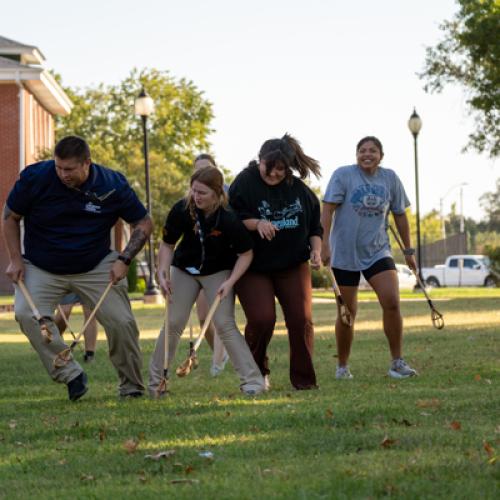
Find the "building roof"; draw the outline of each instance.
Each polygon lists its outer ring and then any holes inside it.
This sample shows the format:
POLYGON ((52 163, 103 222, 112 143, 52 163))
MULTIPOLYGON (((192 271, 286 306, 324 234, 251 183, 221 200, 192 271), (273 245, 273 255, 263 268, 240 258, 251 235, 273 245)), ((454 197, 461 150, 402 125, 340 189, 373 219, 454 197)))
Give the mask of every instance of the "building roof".
POLYGON ((68 115, 72 108, 72 104, 68 96, 50 73, 40 66, 32 66, 20 63, 14 60, 0 56, 0 82, 15 82, 27 88, 36 98, 51 114, 68 115))
POLYGON ((39 49, 35 46, 23 44, 14 40, 1 36, 0 37, 0 56, 19 56, 21 63, 28 64, 34 64, 41 65, 46 59, 39 49))

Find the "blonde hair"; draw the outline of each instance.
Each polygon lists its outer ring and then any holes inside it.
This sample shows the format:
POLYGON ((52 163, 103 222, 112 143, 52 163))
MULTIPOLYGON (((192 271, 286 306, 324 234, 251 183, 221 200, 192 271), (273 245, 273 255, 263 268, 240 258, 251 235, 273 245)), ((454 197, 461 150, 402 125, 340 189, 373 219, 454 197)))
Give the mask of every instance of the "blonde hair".
MULTIPOLYGON (((214 166, 207 166, 195 170, 190 179, 190 188, 195 181, 199 182, 203 184, 214 191, 217 197, 215 209, 219 208, 221 206, 225 208, 228 204, 228 200, 227 195, 224 189, 224 177, 220 170, 214 166)), ((189 210, 191 217, 195 220, 195 204, 192 196, 191 189, 189 190, 186 196, 186 206, 189 210)))

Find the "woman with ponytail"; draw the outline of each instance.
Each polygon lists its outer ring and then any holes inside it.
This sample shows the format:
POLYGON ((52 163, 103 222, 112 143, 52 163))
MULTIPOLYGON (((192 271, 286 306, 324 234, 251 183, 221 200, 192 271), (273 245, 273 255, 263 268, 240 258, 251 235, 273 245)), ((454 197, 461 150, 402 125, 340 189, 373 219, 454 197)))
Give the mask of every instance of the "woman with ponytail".
POLYGON ((288 331, 290 351, 290 381, 297 390, 317 388, 315 371, 313 365, 313 349, 312 294, 309 259, 313 268, 319 268, 321 261, 320 257, 322 230, 320 222, 320 206, 318 198, 302 180, 312 174, 319 178, 320 170, 318 162, 305 154, 297 140, 287 134, 280 139, 270 139, 263 144, 259 153, 259 161, 252 161, 236 178, 229 190, 230 203, 252 235, 254 242, 254 258, 248 270, 235 287, 247 319, 245 337, 256 362, 265 378, 266 388, 270 388, 269 377, 270 372, 267 351, 273 332, 276 320, 275 297, 280 301, 288 331))
MULTIPOLYGON (((158 273, 161 290, 170 302, 168 332, 169 361, 167 365, 172 366, 178 342, 188 320, 191 309, 199 294, 200 290, 204 290, 207 300, 212 304, 218 294, 221 300, 213 318, 215 327, 234 367, 240 378, 240 389, 247 395, 259 394, 264 389, 264 381, 243 337, 237 328, 234 315, 234 297, 233 286, 248 267, 253 255, 251 238, 236 214, 227 208, 227 202, 222 173, 214 166, 206 166, 195 170, 191 177, 189 195, 174 204, 166 219, 158 257, 158 273)), ((162 327, 150 364, 149 377, 149 393, 154 396, 163 377, 164 338, 165 333, 162 327)))

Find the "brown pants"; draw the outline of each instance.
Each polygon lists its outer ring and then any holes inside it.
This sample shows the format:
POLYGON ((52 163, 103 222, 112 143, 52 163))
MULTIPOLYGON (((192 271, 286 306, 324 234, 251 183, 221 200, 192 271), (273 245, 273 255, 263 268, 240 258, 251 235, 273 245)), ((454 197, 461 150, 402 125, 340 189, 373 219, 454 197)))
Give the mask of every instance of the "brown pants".
POLYGON ((245 330, 245 338, 257 364, 263 375, 270 374, 267 352, 267 347, 272 337, 276 319, 275 298, 276 296, 282 308, 288 333, 290 352, 290 379, 293 386, 297 389, 308 389, 316 386, 316 377, 312 361, 313 353, 314 335, 312 317, 312 292, 310 272, 308 263, 303 263, 295 267, 284 271, 265 273, 248 272, 235 284, 235 289, 248 321, 245 330))

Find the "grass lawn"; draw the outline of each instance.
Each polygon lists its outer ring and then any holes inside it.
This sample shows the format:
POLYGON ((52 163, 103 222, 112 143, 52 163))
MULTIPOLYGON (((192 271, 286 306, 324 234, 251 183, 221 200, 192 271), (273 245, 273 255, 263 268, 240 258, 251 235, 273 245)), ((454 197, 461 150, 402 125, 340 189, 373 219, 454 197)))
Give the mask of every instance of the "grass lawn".
MULTIPOLYGON (((238 390, 238 381, 231 367, 215 380, 209 376, 210 357, 205 343, 200 350, 200 367, 185 379, 172 378, 168 399, 119 401, 116 395, 116 377, 107 357, 104 337, 100 336, 96 362, 86 367, 92 388, 79 403, 68 402, 65 388, 50 381, 33 350, 18 331, 12 313, 0 313, 0 498, 239 498, 444 498, 448 499, 499 498, 500 409, 499 372, 500 306, 497 290, 462 296, 447 288, 437 305, 447 325, 442 332, 432 329, 428 307, 424 301, 403 301, 406 358, 420 373, 419 377, 398 382, 387 377, 388 351, 381 329, 380 310, 375 302, 361 303, 351 362, 353 381, 334 381, 335 345, 333 334, 334 305, 327 303, 314 304, 316 334, 315 361, 320 391, 293 391, 288 380, 288 347, 281 317, 270 349, 272 390, 255 398, 243 397, 238 390), (171 456, 155 460, 145 456, 172 450, 171 456)), ((162 308, 133 303, 141 331, 146 367, 162 317, 162 308)), ((183 339, 177 360, 182 362, 187 352, 187 340, 183 339)), ((72 318, 77 331, 82 315, 77 312, 72 318)))

